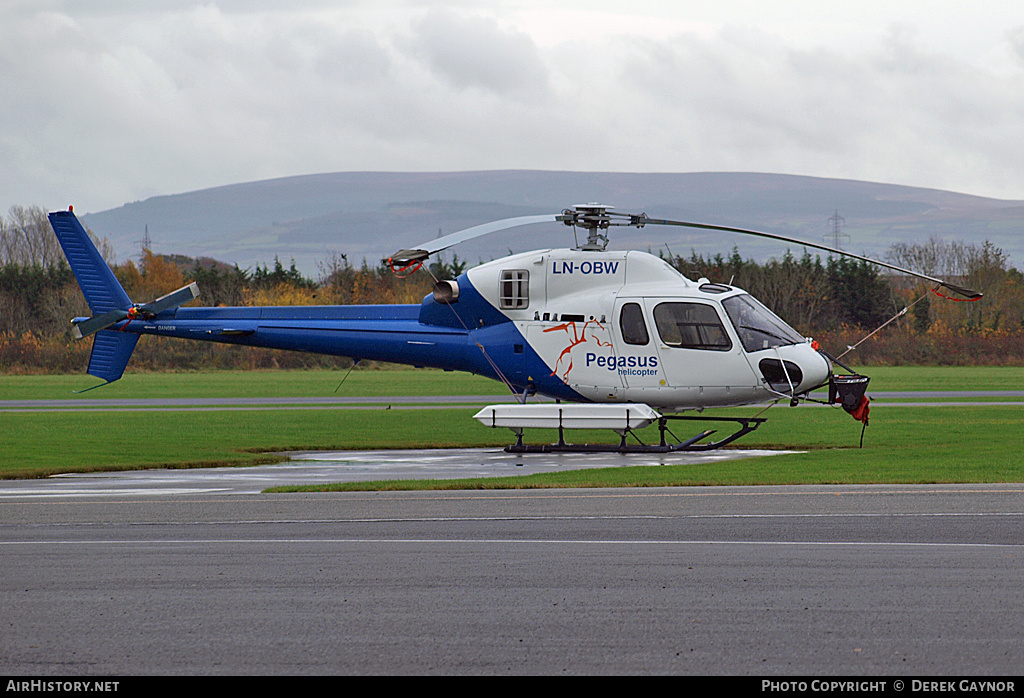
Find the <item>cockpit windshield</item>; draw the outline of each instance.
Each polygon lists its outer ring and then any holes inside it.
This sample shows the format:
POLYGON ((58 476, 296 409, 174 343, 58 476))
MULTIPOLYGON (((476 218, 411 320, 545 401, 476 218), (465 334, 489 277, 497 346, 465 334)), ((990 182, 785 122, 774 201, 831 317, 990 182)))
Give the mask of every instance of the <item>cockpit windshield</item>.
POLYGON ((735 329, 746 352, 753 352, 775 347, 802 343, 806 341, 803 337, 766 307, 750 295, 744 294, 724 299, 722 303, 735 329))

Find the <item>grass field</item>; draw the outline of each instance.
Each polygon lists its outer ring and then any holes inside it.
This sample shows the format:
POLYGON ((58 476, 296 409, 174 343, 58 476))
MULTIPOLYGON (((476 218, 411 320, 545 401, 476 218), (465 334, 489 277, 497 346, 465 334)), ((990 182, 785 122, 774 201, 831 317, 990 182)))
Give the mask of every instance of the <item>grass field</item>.
MULTIPOLYGON (((119 381, 81 395, 72 393, 97 384, 98 380, 84 374, 56 375, 0 375, 0 400, 57 399, 115 399, 221 397, 393 396, 398 395, 496 395, 505 393, 506 389, 496 381, 463 373, 424 369, 362 369, 358 367, 345 378, 346 370, 286 371, 225 371, 166 373, 128 373, 119 381)), ((1024 390, 1024 366, 944 367, 886 367, 861 368, 871 379, 870 389, 880 391, 997 390, 1024 390)))
POLYGON ((419 395, 495 395, 507 392, 503 385, 495 381, 464 373, 422 369, 356 369, 349 373, 343 370, 283 371, 238 371, 127 373, 121 380, 79 395, 73 393, 98 384, 99 380, 85 374, 53 375, 0 376, 0 400, 29 400, 191 398, 195 397, 212 398, 368 396, 419 395))
MULTIPOLYGON (((169 410, 0 412, 0 477, 37 477, 53 473, 152 467, 197 467, 215 465, 246 465, 281 460, 274 452, 292 450, 496 446, 511 443, 511 432, 486 428, 471 419, 475 406, 424 410, 379 407, 374 409, 317 409, 208 411, 192 408, 169 410)), ((1024 482, 1024 399, 1021 406, 897 407, 875 402, 863 449, 857 448, 861 426, 839 409, 818 406, 774 407, 765 425, 736 444, 741 447, 803 450, 807 453, 707 465, 577 471, 516 479, 516 486, 606 486, 884 482, 1024 482)), ((125 399, 163 397, 280 397, 373 396, 416 395, 488 395, 503 394, 499 383, 462 374, 420 370, 354 371, 335 394, 344 371, 129 374, 118 383, 76 397, 69 392, 94 383, 88 376, 0 376, 0 400, 125 399)), ((873 390, 1024 390, 1024 367, 943 368, 939 367, 886 368, 867 368, 873 390)), ((572 441, 616 440, 613 434, 570 433, 572 441)), ((555 433, 527 432, 530 442, 554 441, 555 433)), ((442 486, 513 486, 495 481, 480 483, 446 483, 442 486)), ((649 443, 657 440, 655 428, 640 436, 649 443)), ((731 414, 752 415, 757 409, 730 410, 731 414)))

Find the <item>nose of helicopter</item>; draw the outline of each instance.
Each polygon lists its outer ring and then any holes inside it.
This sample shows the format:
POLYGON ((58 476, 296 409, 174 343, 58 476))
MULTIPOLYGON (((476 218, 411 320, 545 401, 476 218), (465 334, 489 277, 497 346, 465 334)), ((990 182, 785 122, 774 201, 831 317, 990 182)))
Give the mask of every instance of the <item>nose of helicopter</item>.
POLYGON ((803 372, 804 380, 801 384, 799 390, 804 391, 812 390, 828 383, 832 373, 832 366, 829 360, 809 343, 799 346, 800 352, 799 364, 803 372))
POLYGON ((788 393, 792 390, 796 394, 807 392, 828 383, 832 370, 829 360, 808 343, 804 343, 778 347, 772 352, 773 356, 764 358, 757 365, 767 381, 777 390, 788 393))

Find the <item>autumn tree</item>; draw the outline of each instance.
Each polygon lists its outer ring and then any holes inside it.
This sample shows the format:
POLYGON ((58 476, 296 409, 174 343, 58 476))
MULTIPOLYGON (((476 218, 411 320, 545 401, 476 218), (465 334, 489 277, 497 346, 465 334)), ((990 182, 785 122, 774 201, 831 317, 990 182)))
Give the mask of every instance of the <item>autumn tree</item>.
MULTIPOLYGON (((899 266, 978 290, 985 295, 979 300, 972 302, 933 302, 925 300, 915 307, 915 325, 920 331, 935 327, 941 330, 977 332, 990 331, 1018 331, 1024 327, 1024 279, 1020 271, 1010 266, 1007 254, 987 240, 981 245, 959 242, 948 242, 934 237, 923 243, 896 243, 889 248, 887 259, 899 266)), ((932 292, 935 283, 912 280, 902 283, 902 292, 909 302, 932 292)), ((952 294, 936 289, 939 294, 948 295, 951 301, 959 300, 952 294)))

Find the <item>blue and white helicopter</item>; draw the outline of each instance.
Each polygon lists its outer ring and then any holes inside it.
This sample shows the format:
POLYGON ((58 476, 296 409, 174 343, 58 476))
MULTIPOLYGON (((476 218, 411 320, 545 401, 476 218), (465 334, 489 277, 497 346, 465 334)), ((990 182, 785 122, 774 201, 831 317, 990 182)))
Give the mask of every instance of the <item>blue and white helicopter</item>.
POLYGON ((614 212, 611 206, 587 203, 550 215, 511 218, 471 228, 395 253, 388 261, 396 271, 412 271, 432 255, 471 238, 522 225, 557 222, 586 232, 586 241, 571 249, 542 249, 487 262, 452 279, 439 280, 420 305, 237 307, 181 307, 200 295, 195 282, 148 304, 133 303, 100 255, 72 210, 49 213, 49 219, 94 316, 72 319, 76 337, 95 336, 87 373, 108 382, 120 379, 141 334, 309 352, 470 372, 502 381, 520 400, 515 404, 491 405, 475 416, 489 426, 511 428, 518 438, 511 451, 592 450, 663 452, 715 449, 757 428, 765 418, 663 414, 788 400, 794 406, 816 389, 829 386, 829 402, 839 404, 861 421, 867 422, 866 376, 832 373, 836 362, 744 290, 705 279, 691 281, 659 257, 639 251, 607 251, 608 231, 615 226, 669 225, 755 235, 845 255, 925 279, 969 299, 982 295, 935 278, 825 246, 763 232, 614 212), (714 429, 673 444, 666 439, 669 418, 738 423, 737 431, 717 441, 707 442, 714 429), (612 428, 622 436, 618 446, 567 444, 563 428, 612 428), (524 427, 558 428, 558 444, 523 445, 524 427), (656 421, 661 431, 659 444, 627 443, 627 436, 656 421), (534 394, 554 398, 554 402, 527 402, 534 394))

